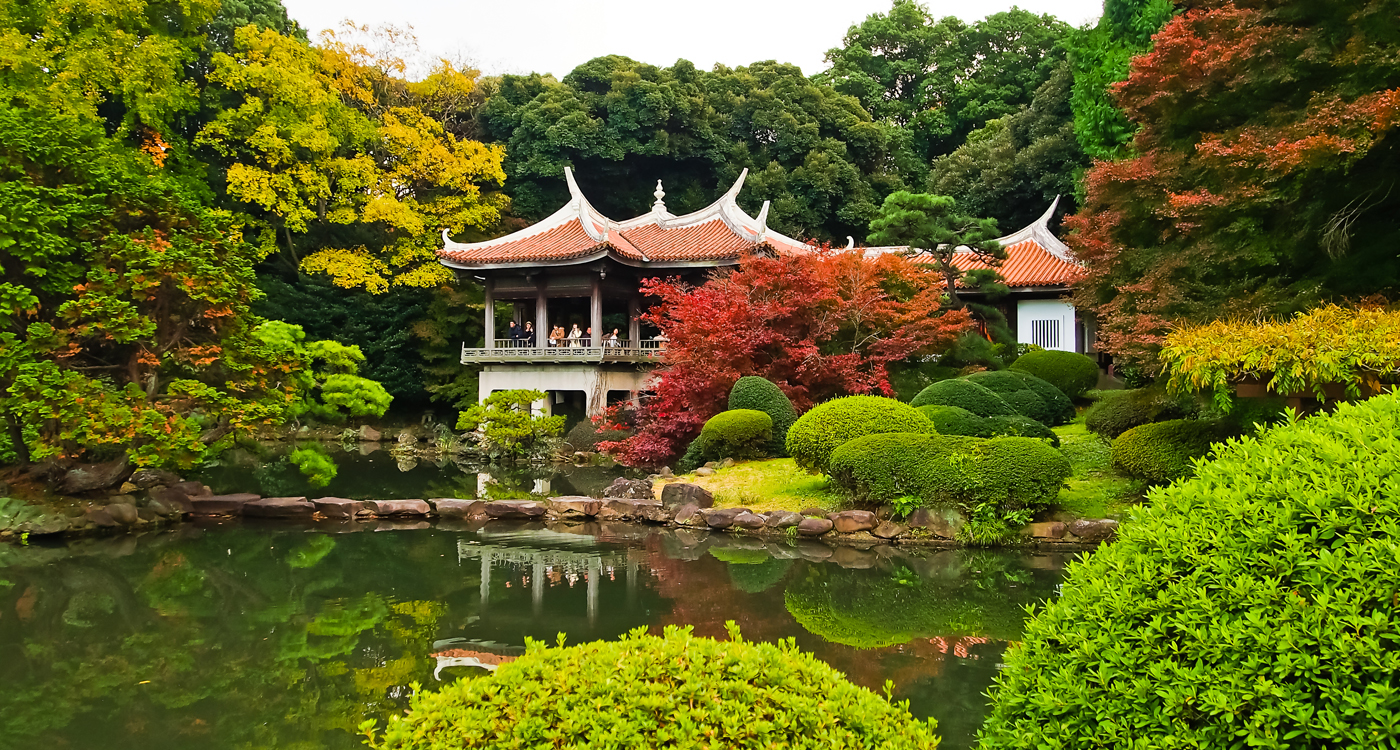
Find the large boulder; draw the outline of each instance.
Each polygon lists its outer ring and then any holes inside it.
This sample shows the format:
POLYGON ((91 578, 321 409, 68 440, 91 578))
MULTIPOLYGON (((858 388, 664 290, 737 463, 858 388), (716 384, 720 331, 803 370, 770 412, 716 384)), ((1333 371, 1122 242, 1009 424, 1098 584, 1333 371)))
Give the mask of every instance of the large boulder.
POLYGON ((191 514, 201 516, 215 516, 236 515, 240 514, 244 505, 259 500, 261 496, 250 493, 235 493, 237 494, 190 497, 191 514))
POLYGON ((180 477, 170 472, 158 469, 147 469, 136 470, 130 477, 129 481, 139 489, 149 489, 159 486, 171 486, 181 482, 180 477))
POLYGON ((183 481, 170 485, 170 488, 181 492, 190 498, 213 495, 212 491, 206 486, 198 482, 192 481, 183 481))
POLYGON ((503 500, 487 503, 485 509, 487 515, 494 519, 509 519, 524 520, 537 519, 543 516, 547 510, 545 505, 541 502, 528 500, 503 500))
POLYGON ((139 515, 135 506, 131 504, 122 502, 108 504, 105 508, 108 514, 118 523, 125 526, 135 525, 139 519, 139 515))
POLYGON ((549 509, 560 518, 589 518, 597 516, 603 505, 603 501, 583 496, 564 496, 548 500, 549 509))
POLYGON ((368 506, 376 516, 427 516, 431 511, 431 507, 424 501, 420 499, 406 499, 402 500, 376 500, 366 501, 368 506))
POLYGON ((484 501, 446 498, 438 498, 429 501, 440 518, 448 519, 467 519, 479 516, 485 515, 485 505, 484 501))
POLYGON ((1115 539, 1118 527, 1118 521, 1110 519, 1079 519, 1069 525, 1068 532, 1084 541, 1093 542, 1102 542, 1115 539))
POLYGON ((174 512, 191 512, 193 507, 187 494, 171 487, 158 487, 149 491, 148 496, 148 505, 162 515, 168 515, 174 512))
POLYGON ((346 498, 330 497, 317 498, 312 503, 316 512, 329 519, 343 519, 352 518, 363 512, 369 512, 365 502, 346 498))
POLYGON ((751 530, 755 530, 765 528, 767 518, 750 512, 743 512, 734 517, 733 524, 736 527, 751 530))
POLYGON ((673 483, 667 485, 663 488, 661 502, 668 507, 674 507, 690 503, 694 504, 700 508, 713 508, 714 501, 713 494, 701 486, 688 483, 673 483))
POLYGON ((823 535, 831 531, 833 527, 833 522, 824 518, 806 518, 797 525, 798 534, 804 536, 810 537, 823 535))
POLYGON ((850 510, 831 513, 827 517, 833 524, 836 531, 843 533, 852 533, 860 531, 868 531, 874 529, 878 522, 874 513, 860 510, 850 510))
POLYGON ((74 494, 103 489, 119 485, 129 473, 129 461, 124 453, 121 457, 108 462, 96 464, 78 464, 67 470, 58 484, 57 491, 64 494, 74 494))
POLYGON ((601 493, 603 498, 612 499, 655 500, 653 481, 646 479, 630 479, 619 477, 601 493))
POLYGON ((316 506, 307 501, 305 497, 280 497, 262 499, 245 503, 241 512, 245 517, 291 519, 310 519, 316 510, 316 506))

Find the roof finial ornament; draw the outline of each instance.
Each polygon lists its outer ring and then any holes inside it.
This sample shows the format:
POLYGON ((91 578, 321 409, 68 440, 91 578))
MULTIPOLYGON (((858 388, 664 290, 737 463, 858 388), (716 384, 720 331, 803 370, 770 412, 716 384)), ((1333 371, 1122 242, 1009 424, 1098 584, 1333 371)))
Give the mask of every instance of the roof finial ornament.
POLYGON ((667 211, 664 201, 665 192, 662 186, 662 181, 658 179, 656 188, 653 194, 656 200, 652 208, 653 212, 660 213, 667 211))

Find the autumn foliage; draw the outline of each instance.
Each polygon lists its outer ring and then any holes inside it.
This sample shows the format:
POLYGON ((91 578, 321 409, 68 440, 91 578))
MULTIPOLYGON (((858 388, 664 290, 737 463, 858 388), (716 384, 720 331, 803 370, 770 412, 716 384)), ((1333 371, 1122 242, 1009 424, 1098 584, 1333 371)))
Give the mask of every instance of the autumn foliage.
POLYGON ((673 279, 652 279, 644 282, 644 291, 660 300, 644 317, 662 330, 669 341, 654 395, 644 403, 637 435, 608 447, 626 464, 652 464, 667 461, 683 450, 709 417, 724 409, 730 388, 743 375, 759 375, 779 385, 800 412, 835 395, 892 393, 885 366, 914 355, 940 352, 973 325, 970 315, 964 310, 942 311, 941 279, 899 255, 865 256, 860 252, 823 251, 808 255, 749 256, 736 268, 717 271, 704 285, 690 286, 673 279))
POLYGON ((1329 299, 1387 291, 1400 271, 1394 247, 1400 236, 1400 190, 1394 190, 1400 99, 1400 1, 1305 2, 1298 0, 1195 1, 1155 37, 1154 51, 1134 60, 1130 77, 1115 87, 1119 103, 1139 128, 1132 159, 1098 163, 1086 174, 1084 210, 1067 222, 1075 252, 1088 266, 1075 301, 1099 314, 1101 348, 1154 368, 1156 353, 1171 325, 1228 317, 1247 319, 1290 313, 1329 299))

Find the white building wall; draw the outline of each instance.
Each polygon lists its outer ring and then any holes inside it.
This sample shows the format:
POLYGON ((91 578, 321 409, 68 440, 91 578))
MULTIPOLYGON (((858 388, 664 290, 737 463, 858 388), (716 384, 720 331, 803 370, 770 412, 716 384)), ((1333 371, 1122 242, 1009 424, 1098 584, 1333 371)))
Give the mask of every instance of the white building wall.
POLYGON ((1072 304, 1058 300, 1022 300, 1017 303, 1017 335, 1019 343, 1034 344, 1049 350, 1076 351, 1075 309, 1072 304))
MULTIPOLYGON (((512 364, 508 365, 487 365, 479 376, 479 401, 500 390, 531 389, 548 393, 556 391, 582 391, 586 394, 587 412, 590 416, 601 414, 605 407, 607 393, 614 390, 635 393, 650 389, 651 372, 646 370, 610 370, 588 365, 543 365, 512 364)), ((552 413, 552 399, 547 398, 535 404, 536 413, 552 413)))

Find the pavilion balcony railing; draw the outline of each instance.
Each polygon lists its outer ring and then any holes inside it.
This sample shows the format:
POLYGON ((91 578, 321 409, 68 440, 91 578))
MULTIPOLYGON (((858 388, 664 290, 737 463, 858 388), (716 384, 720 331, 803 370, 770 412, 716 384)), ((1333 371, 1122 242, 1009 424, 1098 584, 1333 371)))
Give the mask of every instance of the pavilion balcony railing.
POLYGON ((666 342, 646 339, 634 341, 625 339, 605 340, 595 343, 588 338, 564 340, 554 345, 536 346, 525 340, 505 339, 493 339, 493 347, 487 348, 462 346, 461 363, 512 362, 571 362, 578 363, 601 362, 659 362, 664 356, 666 342))

